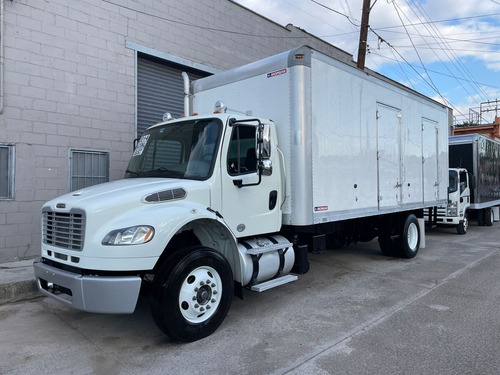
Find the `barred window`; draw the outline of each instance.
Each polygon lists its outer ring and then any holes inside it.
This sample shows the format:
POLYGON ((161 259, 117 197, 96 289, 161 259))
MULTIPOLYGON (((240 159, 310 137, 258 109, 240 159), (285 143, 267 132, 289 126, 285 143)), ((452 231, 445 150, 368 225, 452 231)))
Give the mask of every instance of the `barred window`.
POLYGON ((70 191, 74 191, 79 189, 109 181, 109 153, 104 151, 72 150, 70 152, 70 191))
POLYGON ((15 149, 14 146, 8 145, 4 145, 0 144, 0 199, 14 199, 14 153, 15 149))

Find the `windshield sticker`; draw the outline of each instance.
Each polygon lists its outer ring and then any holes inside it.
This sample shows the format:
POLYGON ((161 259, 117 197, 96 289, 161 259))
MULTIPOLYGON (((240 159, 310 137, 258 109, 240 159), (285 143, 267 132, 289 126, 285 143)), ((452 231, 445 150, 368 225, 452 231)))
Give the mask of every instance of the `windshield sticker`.
POLYGON ((271 78, 284 74, 286 74, 287 70, 288 69, 284 68, 267 74, 267 78, 271 78))
POLYGON ((133 157, 136 156, 142 155, 143 152, 148 140, 150 136, 151 135, 147 134, 141 137, 138 143, 136 148, 133 153, 133 157))

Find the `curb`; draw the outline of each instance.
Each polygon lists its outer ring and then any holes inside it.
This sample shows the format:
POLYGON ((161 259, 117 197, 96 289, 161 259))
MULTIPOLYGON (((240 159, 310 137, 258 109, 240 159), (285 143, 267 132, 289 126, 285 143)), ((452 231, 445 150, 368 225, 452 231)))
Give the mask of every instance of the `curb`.
POLYGON ((33 270, 33 260, 24 260, 20 261, 7 263, 0 263, 0 305, 28 300, 43 296, 38 290, 33 270))

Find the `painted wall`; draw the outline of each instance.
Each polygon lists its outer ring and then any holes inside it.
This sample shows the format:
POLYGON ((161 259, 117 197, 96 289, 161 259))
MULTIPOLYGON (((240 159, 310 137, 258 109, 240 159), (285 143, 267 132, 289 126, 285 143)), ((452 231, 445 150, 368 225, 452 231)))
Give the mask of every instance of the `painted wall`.
POLYGON ((4 26, 2 38, 4 42, 4 109, 0 117, 0 144, 15 144, 15 196, 13 200, 0 200, 0 263, 38 256, 40 249, 40 208, 44 202, 69 191, 69 150, 73 148, 108 151, 110 155, 110 180, 121 178, 132 150, 132 142, 135 136, 135 50, 126 46, 138 46, 214 69, 223 70, 244 64, 306 43, 327 54, 350 60, 351 56, 291 25, 283 27, 228 0, 145 0, 141 1, 123 0, 43 0, 39 1, 25 0, 4 1, 4 26))

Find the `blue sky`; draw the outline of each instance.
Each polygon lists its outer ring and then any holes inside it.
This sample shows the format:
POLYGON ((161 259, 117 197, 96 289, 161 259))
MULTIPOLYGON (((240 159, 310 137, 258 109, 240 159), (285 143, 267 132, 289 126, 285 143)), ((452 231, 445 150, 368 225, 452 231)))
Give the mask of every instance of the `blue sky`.
MULTIPOLYGON (((452 107, 456 122, 461 123, 472 118, 476 121, 482 113, 481 123, 492 122, 496 111, 485 112, 485 108, 495 107, 483 103, 500 99, 500 0, 371 0, 370 27, 368 40, 369 52, 366 58, 366 66, 452 107)), ((238 3, 282 25, 292 24, 305 30, 352 54, 357 59, 361 13, 363 0, 233 0, 238 3)))

